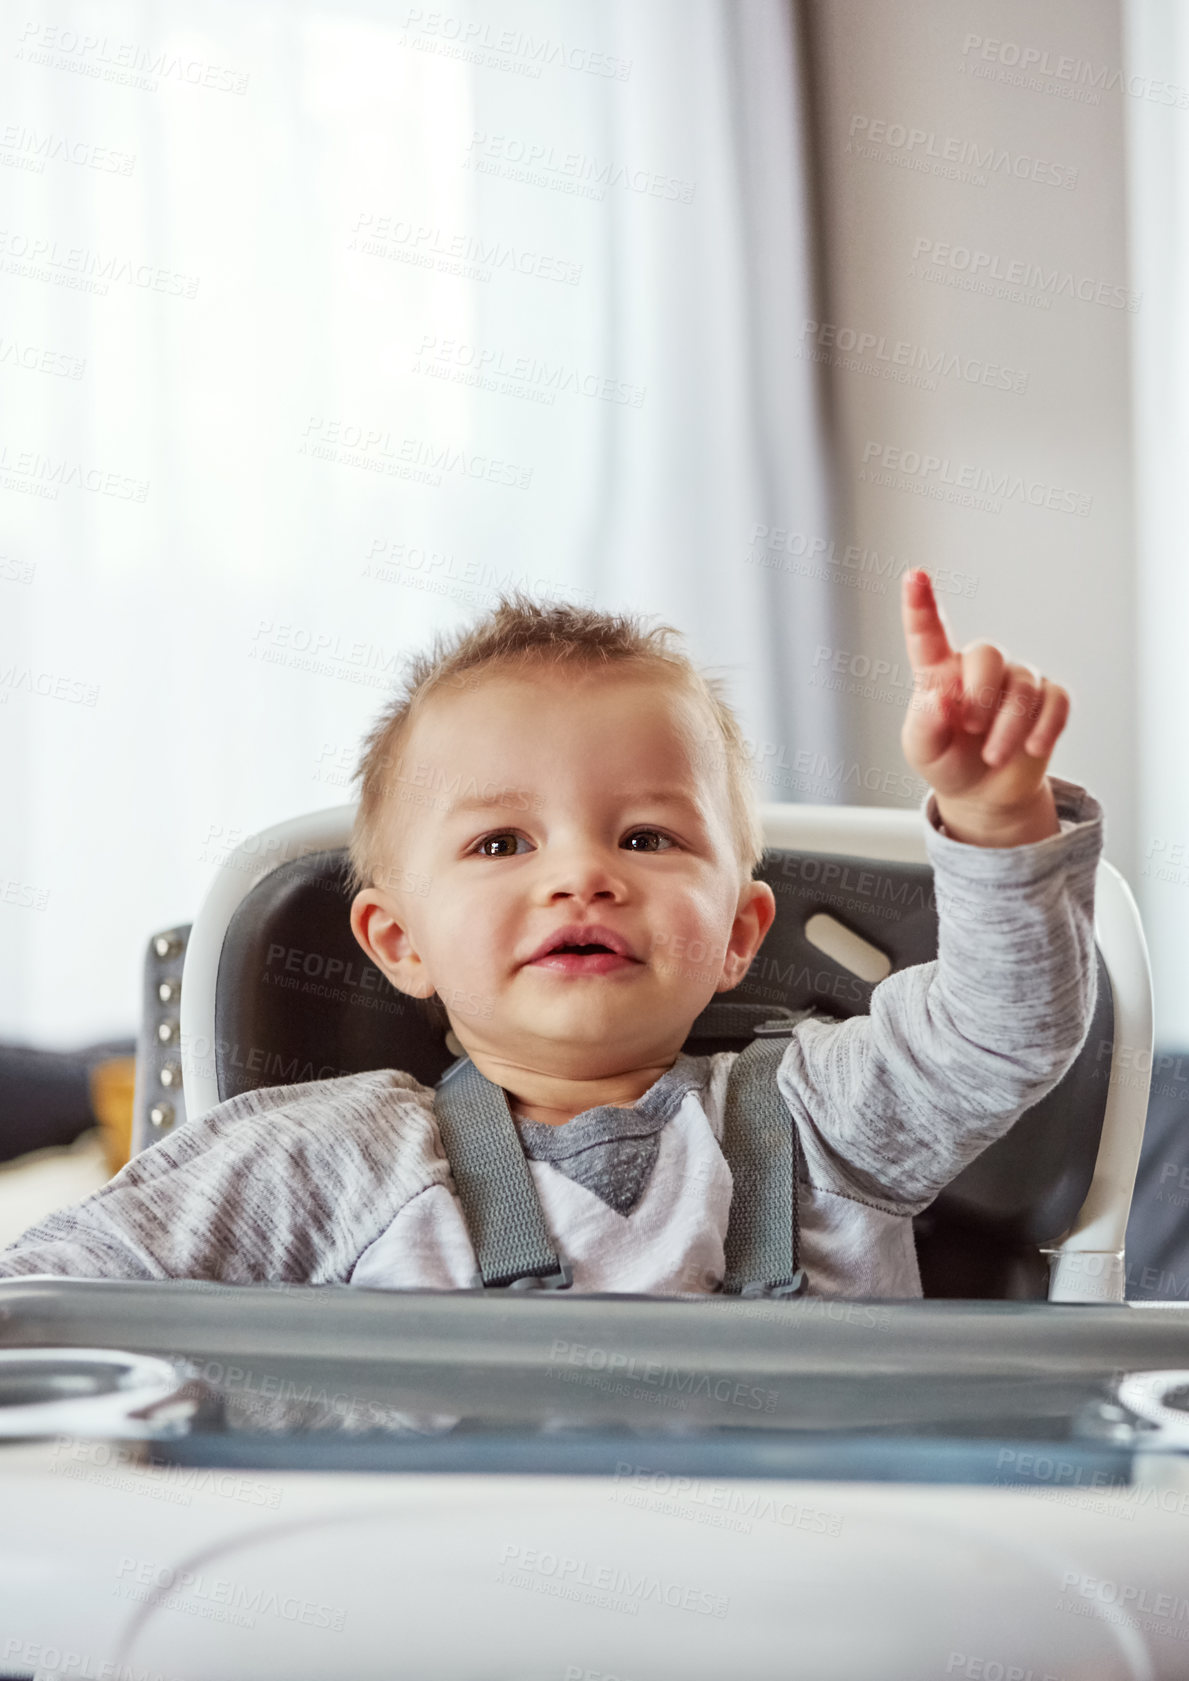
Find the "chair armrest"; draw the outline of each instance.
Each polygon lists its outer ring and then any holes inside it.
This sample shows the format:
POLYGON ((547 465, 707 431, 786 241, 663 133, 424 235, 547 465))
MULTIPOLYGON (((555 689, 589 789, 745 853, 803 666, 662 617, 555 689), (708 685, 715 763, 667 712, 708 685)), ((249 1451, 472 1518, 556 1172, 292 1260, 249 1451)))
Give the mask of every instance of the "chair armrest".
POLYGON ((1102 860, 1098 866, 1096 889, 1096 935, 1110 974, 1115 1014, 1114 1044, 1110 1047, 1109 1086, 1098 1155, 1091 1185, 1072 1227, 1047 1252, 1051 1266, 1049 1300, 1056 1302, 1122 1302, 1125 1297, 1125 1237, 1148 1108, 1154 1033, 1151 974, 1139 910, 1125 880, 1114 867, 1102 860))

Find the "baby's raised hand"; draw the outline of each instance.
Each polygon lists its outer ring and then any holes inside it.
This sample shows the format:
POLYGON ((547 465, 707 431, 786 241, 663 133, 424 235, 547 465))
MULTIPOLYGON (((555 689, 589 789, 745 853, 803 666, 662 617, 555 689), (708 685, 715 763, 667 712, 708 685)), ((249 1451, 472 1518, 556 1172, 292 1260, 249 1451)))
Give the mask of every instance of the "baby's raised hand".
POLYGON ((914 691, 902 732, 902 748, 911 767, 935 789, 940 817, 950 835, 961 841, 992 846, 1027 844, 1061 832, 1046 767, 1069 714, 1069 694, 1026 665, 1010 663, 1000 648, 985 642, 971 643, 959 653, 951 645, 926 571, 907 572, 902 581, 902 616, 908 655, 914 674, 914 691))

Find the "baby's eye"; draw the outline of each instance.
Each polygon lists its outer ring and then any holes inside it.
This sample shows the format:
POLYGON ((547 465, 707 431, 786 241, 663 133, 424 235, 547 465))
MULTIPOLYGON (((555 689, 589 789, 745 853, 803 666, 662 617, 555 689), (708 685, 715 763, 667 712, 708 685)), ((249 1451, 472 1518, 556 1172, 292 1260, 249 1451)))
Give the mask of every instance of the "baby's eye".
POLYGON ((654 852, 672 847, 673 843, 670 839, 659 831, 651 829, 643 829, 632 832, 627 838, 630 850, 654 852), (630 842, 642 837, 651 837, 666 844, 662 847, 650 846, 639 848, 631 847, 630 842))
MULTIPOLYGON (((625 843, 631 851, 654 853, 672 848, 674 844, 669 837, 656 829, 639 829, 628 835, 625 843), (640 839, 646 839, 656 843, 637 847, 631 844, 640 839)), ((484 837, 473 848, 476 855, 488 857, 517 856, 516 847, 491 850, 496 844, 510 840, 515 843, 526 838, 513 831, 499 831, 484 837)))
POLYGON ((512 856, 516 855, 515 850, 495 852, 484 850, 493 843, 510 839, 515 842, 525 838, 511 831, 501 831, 484 837, 477 845, 475 849, 477 854, 485 857, 512 856))

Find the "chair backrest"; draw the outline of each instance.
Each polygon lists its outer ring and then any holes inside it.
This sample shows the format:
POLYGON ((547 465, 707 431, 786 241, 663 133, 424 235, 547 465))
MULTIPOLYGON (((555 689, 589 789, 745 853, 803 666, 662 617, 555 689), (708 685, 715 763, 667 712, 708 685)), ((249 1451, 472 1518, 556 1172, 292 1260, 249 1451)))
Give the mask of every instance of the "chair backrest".
MULTIPOLYGON (((226 861, 196 921, 186 950, 180 1022, 186 1110, 193 1115, 247 1089, 330 1078, 378 1067, 397 1067, 432 1086, 461 1049, 428 1006, 399 993, 364 956, 350 930, 344 850, 354 809, 347 805, 254 836, 226 861)), ((874 983, 823 950, 806 926, 823 915, 879 948, 895 971, 936 957, 937 918, 917 813, 781 806, 764 808, 767 853, 758 873, 773 888, 778 914, 748 974, 733 992, 716 999, 773 1010, 814 1005, 841 1018, 867 1012, 874 983), (898 856, 873 859, 873 843, 898 856), (809 847, 778 844, 796 833, 809 847)), ((1099 952, 1098 1010, 1080 1056, 1057 1087, 950 1184, 918 1223, 918 1246, 926 1295, 1044 1297, 1049 1269, 1040 1252, 1074 1227, 1095 1179, 1111 1080, 1116 1024, 1111 970, 1099 952)), ((722 1011, 711 1006, 692 1026, 685 1048, 693 1054, 743 1048, 751 1028, 723 1035, 722 1011)))

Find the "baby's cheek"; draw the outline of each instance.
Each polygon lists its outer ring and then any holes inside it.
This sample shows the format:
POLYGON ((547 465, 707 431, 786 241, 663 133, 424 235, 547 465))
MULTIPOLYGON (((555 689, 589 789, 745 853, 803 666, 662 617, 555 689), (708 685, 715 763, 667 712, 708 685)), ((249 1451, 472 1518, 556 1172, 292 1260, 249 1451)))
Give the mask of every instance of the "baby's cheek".
POLYGON ((454 1014, 462 1014, 468 997, 475 991, 475 977, 473 955, 467 948, 466 942, 449 928, 437 928, 426 941, 423 948, 427 964, 438 998, 454 1014))
POLYGON ((463 1023, 484 1021, 494 1016, 496 1005, 495 993, 482 975, 454 969, 446 980, 438 989, 439 996, 453 1017, 463 1023))
POLYGON ((722 965, 722 942, 714 932, 696 919, 685 919, 676 927, 668 930, 654 941, 654 966, 661 975, 672 983, 699 987, 718 978, 722 965))
POLYGON ((492 1017, 498 1008, 501 986, 506 983, 508 970, 514 959, 515 947, 502 945, 498 939, 485 938, 480 930, 473 929, 459 934, 448 976, 457 993, 459 1014, 482 1020, 492 1017))

